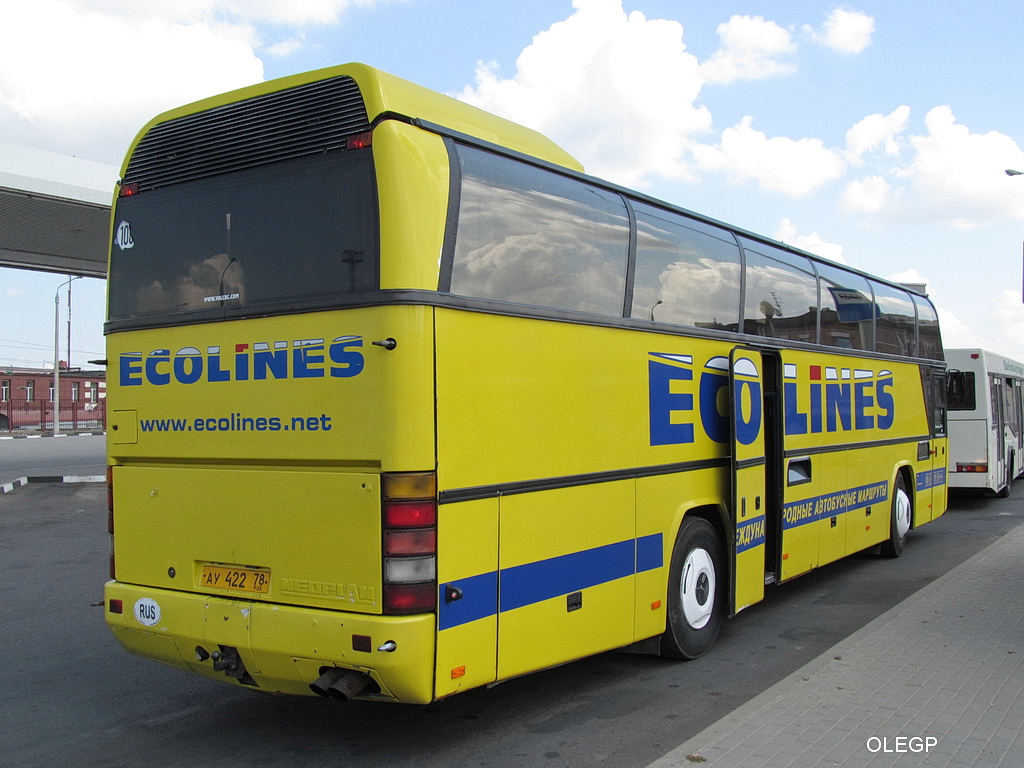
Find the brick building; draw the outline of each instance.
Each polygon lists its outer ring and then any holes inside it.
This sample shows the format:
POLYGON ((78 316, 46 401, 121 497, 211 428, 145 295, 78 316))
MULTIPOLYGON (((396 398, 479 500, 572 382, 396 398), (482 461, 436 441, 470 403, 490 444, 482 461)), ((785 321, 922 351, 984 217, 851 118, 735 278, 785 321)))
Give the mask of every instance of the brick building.
MULTIPOLYGON (((6 367, 0 369, 0 434, 14 434, 53 431, 54 423, 54 373, 52 369, 6 367)), ((59 378, 60 431, 93 430, 105 429, 106 423, 105 403, 105 372, 101 370, 85 370, 61 368, 59 378)))

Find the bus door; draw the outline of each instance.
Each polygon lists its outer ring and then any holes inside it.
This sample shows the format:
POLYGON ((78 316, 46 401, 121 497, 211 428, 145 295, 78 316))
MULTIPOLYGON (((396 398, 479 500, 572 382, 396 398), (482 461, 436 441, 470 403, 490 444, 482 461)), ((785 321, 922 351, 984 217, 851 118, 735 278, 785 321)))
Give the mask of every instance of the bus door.
POLYGON ((1024 457, 1024 402, 1022 402, 1022 383, 1018 378, 1008 381, 1010 387, 1011 405, 1014 414, 1015 436, 1014 445, 1017 459, 1013 471, 1019 475, 1022 465, 1022 457, 1024 457))
MULTIPOLYGON (((929 427, 929 437, 918 444, 918 470, 916 480, 916 505, 914 511, 914 524, 921 525, 944 513, 946 506, 947 462, 946 419, 946 398, 945 375, 941 370, 925 369, 921 371, 925 397, 925 404, 929 427)), ((993 419, 999 423, 998 435, 1002 436, 1003 422, 1001 404, 992 402, 993 419)), ((995 452, 990 450, 990 478, 996 459, 995 452)), ((997 465, 1002 472, 1003 463, 1000 459, 997 465)), ((993 439, 989 436, 990 445, 993 439)))
POLYGON ((840 461, 837 457, 827 455, 808 442, 808 434, 820 433, 821 409, 820 396, 816 399, 805 390, 808 383, 822 383, 822 368, 812 356, 787 352, 785 358, 788 362, 781 362, 781 403, 778 409, 786 415, 779 417, 777 458, 778 476, 775 503, 779 506, 776 545, 770 552, 769 569, 780 583, 803 574, 818 566, 820 553, 820 530, 817 524, 821 515, 819 495, 829 470, 828 461, 840 461), (810 377, 804 382, 800 376, 810 377))
POLYGON ((1006 425, 1002 392, 1001 379, 997 377, 990 377, 990 405, 992 413, 991 430, 989 441, 989 473, 994 483, 993 488, 1001 489, 1007 476, 1007 469, 1005 465, 1006 453, 1006 425))
POLYGON ((1008 483, 1015 479, 1020 465, 1022 429, 1022 423, 1019 396, 1019 382, 1007 377, 998 379, 1001 397, 1004 427, 1004 437, 1002 455, 1005 461, 1004 475, 1008 483))
POLYGON ((732 458, 732 498, 731 521, 735 533, 732 581, 734 586, 730 613, 735 613, 764 598, 767 519, 766 430, 764 379, 764 362, 759 351, 747 348, 734 348, 730 357, 730 383, 732 458))

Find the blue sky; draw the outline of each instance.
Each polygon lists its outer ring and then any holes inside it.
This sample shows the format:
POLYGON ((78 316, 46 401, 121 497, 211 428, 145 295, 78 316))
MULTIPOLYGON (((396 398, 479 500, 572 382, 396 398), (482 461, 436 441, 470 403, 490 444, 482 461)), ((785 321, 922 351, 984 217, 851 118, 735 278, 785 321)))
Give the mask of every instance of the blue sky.
MULTIPOLYGON (((253 82, 349 61, 361 61, 484 107, 547 133, 580 159, 591 173, 885 277, 925 283, 940 312, 946 346, 982 346, 1024 361, 1024 307, 1021 303, 1024 177, 1006 177, 1004 168, 1024 168, 1024 105, 1015 82, 1024 70, 1019 4, 1010 0, 968 3, 961 0, 755 3, 726 0, 526 0, 504 4, 465 0, 164 0, 159 3, 113 3, 108 0, 36 0, 0 8, 0 140, 118 166, 140 125, 165 108, 253 82)), ((53 296, 64 276, 0 269, 0 365, 49 365, 53 357, 53 296)), ((102 356, 102 281, 87 279, 74 283, 73 365, 102 356)))

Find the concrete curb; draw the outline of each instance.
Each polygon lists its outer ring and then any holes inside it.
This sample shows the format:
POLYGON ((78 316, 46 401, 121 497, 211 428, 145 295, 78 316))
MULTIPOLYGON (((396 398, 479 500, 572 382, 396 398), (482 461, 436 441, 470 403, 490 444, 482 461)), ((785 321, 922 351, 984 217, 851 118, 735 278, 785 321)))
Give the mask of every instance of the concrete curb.
POLYGON ((56 437, 60 438, 67 437, 79 437, 102 436, 107 433, 101 430, 99 431, 68 432, 55 435, 44 433, 16 434, 0 435, 0 440, 31 439, 38 439, 46 437, 56 437))
POLYGON ((9 493, 29 483, 97 483, 106 481, 105 475, 67 475, 65 476, 49 476, 19 477, 12 481, 0 484, 0 494, 4 494, 9 493))
POLYGON ((23 486, 28 483, 28 477, 19 477, 13 481, 1 484, 0 485, 0 494, 4 494, 12 492, 15 488, 23 486))

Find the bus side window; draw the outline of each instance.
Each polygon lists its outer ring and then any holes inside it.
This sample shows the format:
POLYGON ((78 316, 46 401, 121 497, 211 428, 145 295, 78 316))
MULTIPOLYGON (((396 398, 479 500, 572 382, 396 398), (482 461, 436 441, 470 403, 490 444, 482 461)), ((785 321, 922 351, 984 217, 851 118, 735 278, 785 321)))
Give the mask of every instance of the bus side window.
POLYGON ((938 317, 936 311, 928 298, 918 295, 911 295, 917 311, 918 357, 937 360, 943 359, 938 317))
POLYGON ((837 347, 870 351, 874 350, 874 321, 878 314, 878 308, 873 299, 873 292, 866 278, 827 263, 815 262, 820 281, 821 325, 821 343, 837 347))
POLYGON ((915 328, 916 319, 914 303, 909 293, 871 279, 870 283, 873 292, 876 310, 876 320, 875 351, 903 356, 917 356, 917 348, 915 328))
POLYGON ((976 406, 975 385, 974 373, 955 370, 950 370, 946 377, 946 387, 947 401, 949 410, 975 410, 976 406))
POLYGON ((624 199, 616 193, 529 164, 467 146, 458 147, 461 177, 458 219, 450 292, 470 297, 619 317, 623 316, 631 224, 624 199))
POLYGON ((744 332, 760 336, 813 343, 818 342, 818 292, 814 269, 809 260, 804 257, 743 238, 741 242, 745 253, 745 285, 744 332))
POLYGON ((635 318, 705 328, 736 331, 739 313, 740 257, 738 245, 730 232, 682 215, 635 201, 633 205, 637 223, 637 251, 631 316, 635 318))

